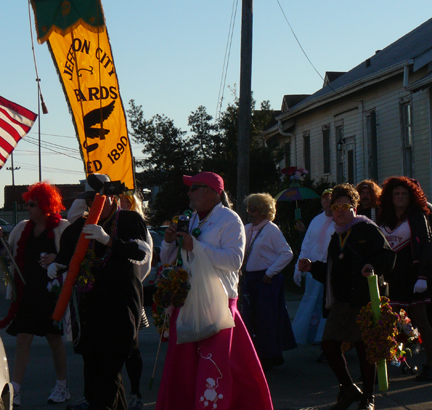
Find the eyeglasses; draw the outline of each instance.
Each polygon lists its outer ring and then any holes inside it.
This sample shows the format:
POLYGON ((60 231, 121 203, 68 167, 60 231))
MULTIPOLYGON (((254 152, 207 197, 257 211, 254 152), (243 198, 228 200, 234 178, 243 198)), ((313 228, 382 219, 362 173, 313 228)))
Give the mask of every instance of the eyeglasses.
POLYGON ((197 185, 193 184, 195 185, 191 185, 189 189, 192 193, 193 192, 199 189, 200 188, 206 188, 209 186, 205 185, 197 185))
POLYGON ((351 204, 345 203, 341 205, 333 204, 331 207, 332 211, 335 212, 339 211, 341 209, 345 211, 347 211, 354 208, 351 204))
POLYGON ((248 207, 247 212, 252 213, 254 213, 258 210, 254 208, 249 208, 248 207))
POLYGON ((37 203, 32 201, 30 201, 26 203, 26 206, 31 208, 36 207, 37 207, 37 203))

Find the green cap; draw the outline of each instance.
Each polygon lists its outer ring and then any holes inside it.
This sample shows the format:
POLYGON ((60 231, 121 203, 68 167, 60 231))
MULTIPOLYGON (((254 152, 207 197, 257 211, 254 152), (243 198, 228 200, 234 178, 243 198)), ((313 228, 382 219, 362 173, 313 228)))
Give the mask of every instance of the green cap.
POLYGON ((322 194, 321 197, 321 199, 324 195, 328 194, 331 195, 333 190, 334 189, 329 188, 327 189, 325 189, 322 194))

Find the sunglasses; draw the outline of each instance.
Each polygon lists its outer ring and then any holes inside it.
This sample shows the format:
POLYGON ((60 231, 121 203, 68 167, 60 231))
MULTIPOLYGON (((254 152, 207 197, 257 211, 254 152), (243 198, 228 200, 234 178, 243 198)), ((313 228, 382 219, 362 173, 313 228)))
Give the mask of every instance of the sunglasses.
POLYGON ((193 192, 199 189, 200 188, 206 188, 209 186, 205 185, 191 185, 189 189, 192 193, 193 192))
POLYGON ((354 208, 351 204, 345 203, 341 205, 334 204, 331 206, 331 210, 335 212, 339 211, 339 209, 341 209, 345 211, 347 211, 354 208))
POLYGON ((254 213, 258 210, 254 208, 249 208, 248 207, 247 212, 254 213))
POLYGON ((26 203, 26 206, 32 208, 37 207, 37 203, 32 201, 30 201, 26 203))

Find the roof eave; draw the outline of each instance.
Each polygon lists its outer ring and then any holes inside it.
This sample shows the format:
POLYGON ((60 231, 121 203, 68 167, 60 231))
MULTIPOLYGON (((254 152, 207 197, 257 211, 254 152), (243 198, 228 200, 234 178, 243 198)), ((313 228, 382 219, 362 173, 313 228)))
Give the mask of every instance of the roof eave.
POLYGON ((402 72, 403 72, 405 66, 413 64, 413 60, 406 60, 392 66, 352 82, 340 88, 336 89, 334 93, 331 92, 310 101, 298 107, 284 113, 277 117, 275 119, 284 121, 303 112, 308 111, 335 100, 339 98, 344 97, 365 87, 386 79, 402 72))

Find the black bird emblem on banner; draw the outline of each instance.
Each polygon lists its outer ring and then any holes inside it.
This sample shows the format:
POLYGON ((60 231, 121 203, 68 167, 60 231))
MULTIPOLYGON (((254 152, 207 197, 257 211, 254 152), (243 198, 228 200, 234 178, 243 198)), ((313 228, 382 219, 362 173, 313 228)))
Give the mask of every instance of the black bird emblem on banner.
MULTIPOLYGON (((110 130, 103 128, 103 122, 108 119, 114 109, 115 101, 114 99, 110 104, 104 107, 95 109, 90 111, 85 115, 83 120, 85 136, 91 139, 100 138, 100 140, 104 140, 106 135, 110 132, 110 130), (92 126, 100 124, 100 127, 94 127, 92 126)), ((87 152, 92 152, 98 148, 98 143, 88 145, 86 140, 83 145, 87 152)))

